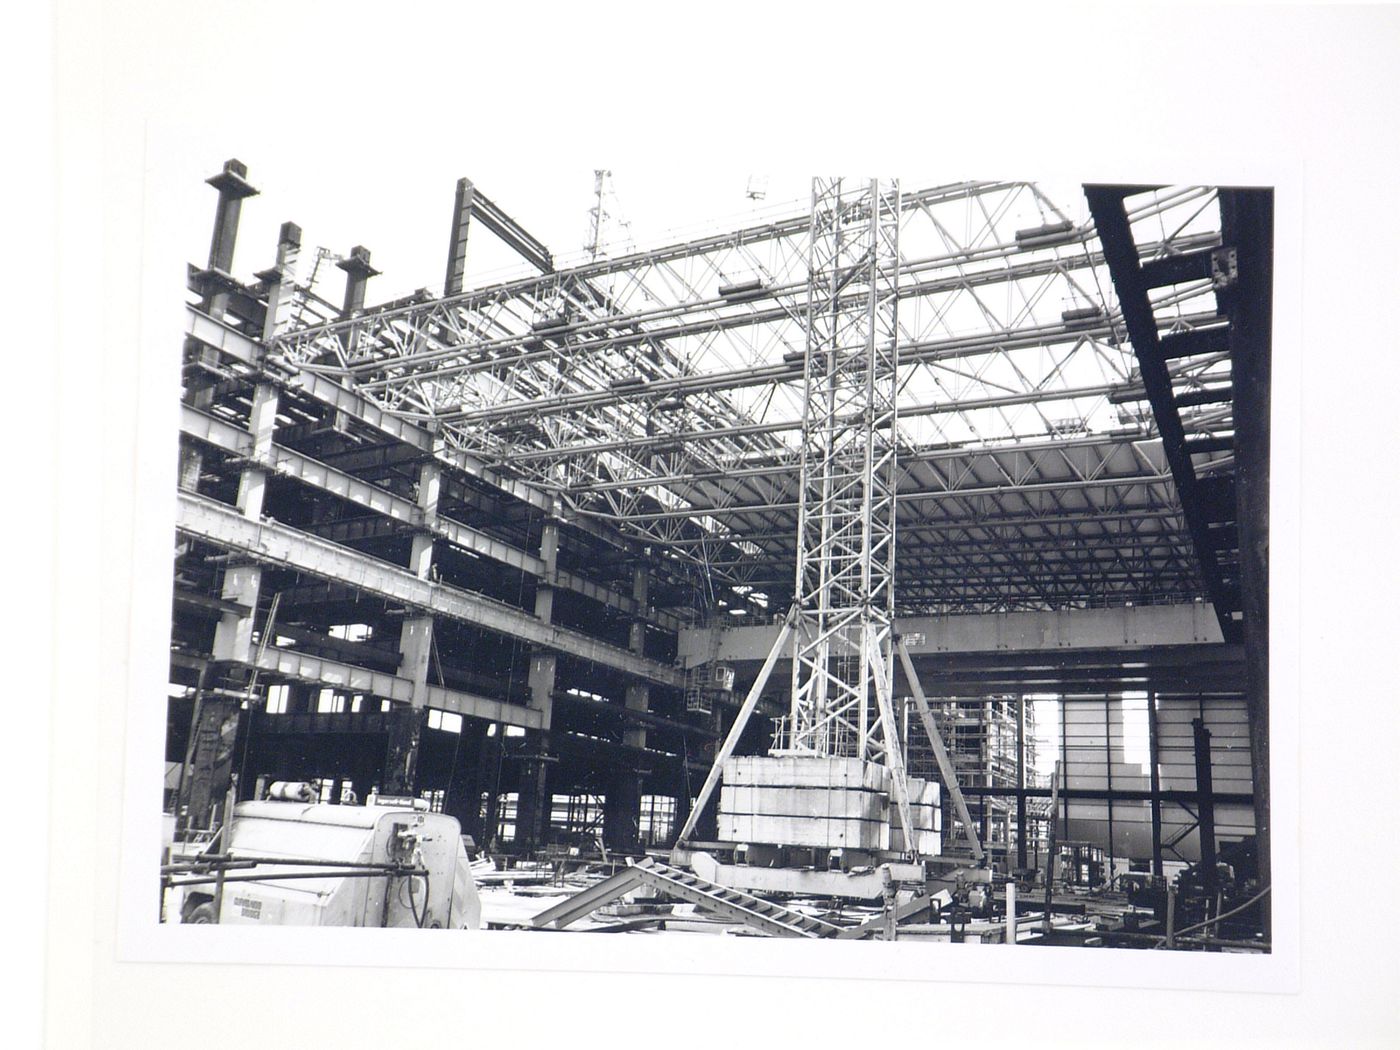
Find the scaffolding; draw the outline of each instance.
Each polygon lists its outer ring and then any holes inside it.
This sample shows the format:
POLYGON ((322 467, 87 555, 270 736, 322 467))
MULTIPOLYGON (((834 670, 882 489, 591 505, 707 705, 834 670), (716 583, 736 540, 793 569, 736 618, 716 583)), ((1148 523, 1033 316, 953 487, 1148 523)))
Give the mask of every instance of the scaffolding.
MULTIPOLYGON (((1049 801, 1038 797, 1026 800, 1025 826, 1018 831, 1015 795, 1018 787, 1037 788, 1048 786, 1048 778, 1035 771, 1037 758, 1035 704, 1009 694, 980 697, 955 697, 933 705, 937 724, 959 783, 967 787, 1007 789, 1006 797, 977 793, 967 795, 968 810, 982 845, 994 853, 1015 854, 1019 835, 1024 836, 1027 856, 1038 856, 1044 847, 1049 801)), ((905 707, 908 770, 911 777, 942 780, 929 740, 917 730, 910 704, 905 707)), ((945 795, 944 829, 946 842, 959 839, 959 818, 945 795)))

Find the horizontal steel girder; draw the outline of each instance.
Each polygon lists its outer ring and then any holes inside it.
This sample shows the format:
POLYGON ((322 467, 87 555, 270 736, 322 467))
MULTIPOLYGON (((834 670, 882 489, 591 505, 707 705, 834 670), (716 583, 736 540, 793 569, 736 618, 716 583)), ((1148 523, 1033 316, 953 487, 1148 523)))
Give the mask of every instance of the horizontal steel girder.
MULTIPOLYGON (((512 461, 523 463, 556 460, 605 452, 634 452, 702 442, 727 441, 736 438, 754 438, 801 431, 803 424, 799 417, 762 422, 740 423, 719 423, 701 428, 632 435, 623 438, 587 442, 544 449, 524 449, 512 453, 512 461)), ((1104 398, 1121 402, 1142 400, 1139 385, 1131 381, 1118 381, 1084 386, 1053 388, 960 399, 945 399, 899 407, 899 415, 906 419, 952 415, 979 410, 1104 398)), ((569 407, 614 407, 628 400, 649 400, 665 393, 666 380, 645 387, 570 395, 569 407)), ((509 415, 531 416, 536 406, 523 403, 494 410, 509 415)), ((991 348, 995 351, 1042 345, 1034 340, 1005 341, 991 348)), ((906 363, 918 354, 900 347, 901 358, 906 363)), ((773 446, 773 454, 792 454, 786 446, 773 446)), ((1186 374, 1185 366, 1176 366, 1173 376, 1186 374)), ((652 481, 645 477, 634 484, 643 485, 652 481)), ((789 378, 800 378, 799 372, 789 378)), ((563 402, 556 398, 556 407, 563 402)))
MULTIPOLYGON (((1243 688, 1243 653, 1240 645, 1205 643, 1201 644, 1124 649, 1009 650, 999 653, 923 654, 913 657, 920 682, 930 700, 1005 695, 1047 694, 1101 698, 1129 692, 1236 693, 1243 688)), ((752 662, 738 662, 736 688, 745 688, 755 666, 752 662)), ((896 681, 896 695, 903 695, 903 677, 896 681)), ((781 676, 786 668, 781 665, 773 672, 781 676)))
MULTIPOLYGON (((1202 796, 1194 790, 1162 790, 1154 793, 1150 790, 1114 788, 1069 788, 1059 787, 1057 793, 1061 800, 1084 801, 1145 802, 1156 798, 1165 803, 1195 805, 1202 796)), ((1049 799, 1052 795, 1052 787, 1028 787, 973 785, 963 789, 968 795, 980 798, 1006 798, 1049 799)), ((1210 797, 1217 805, 1251 805, 1253 800, 1252 792, 1212 792, 1210 797)))
MULTIPOLYGON (((1039 483, 983 485, 974 488, 904 492, 899 495, 899 504, 905 507, 920 503, 949 501, 981 496, 990 497, 1043 493, 1053 495, 1073 491, 1144 487, 1163 490, 1160 505, 1167 506, 1170 502, 1168 490, 1172 480, 1169 475, 1134 474, 1129 476, 1101 478, 1085 481, 1059 481, 1039 483)), ((637 512, 626 515, 627 519, 635 522, 702 517, 716 518, 750 514, 798 511, 798 505, 794 500, 756 504, 696 504, 672 510, 637 512)), ((741 529, 720 539, 733 541, 744 539, 741 529)))
POLYGON ((261 564, 285 567, 342 583, 388 600, 466 623, 667 686, 683 688, 684 676, 680 670, 568 629, 547 624, 522 611, 469 592, 421 579, 411 573, 272 521, 252 522, 232 508, 182 492, 177 502, 177 529, 182 533, 240 553, 261 564))
MULTIPOLYGON (((721 392, 771 384, 801 382, 802 374, 800 362, 757 365, 744 369, 654 379, 636 387, 580 391, 541 399, 521 400, 485 408, 441 411, 440 417, 447 422, 483 425, 519 418, 538 419, 588 408, 644 399, 721 392)), ((1115 330, 1112 320, 1090 325, 1061 323, 967 336, 899 343, 898 354, 904 364, 951 360, 1013 350, 1049 347, 1090 338, 1101 340, 1114 338, 1115 330)), ((735 327, 737 322, 728 318, 691 328, 676 328, 647 335, 662 340, 735 327)), ((1033 400, 1048 401, 1065 395, 1054 389, 1034 392, 1033 400)), ((592 344, 568 348, 581 353, 597 349, 592 344)), ((604 347, 623 342, 622 337, 599 341, 604 347)), ((454 374, 453 368, 434 375, 438 378, 454 374)))
MULTIPOLYGON (((429 532, 462 549, 518 569, 550 585, 569 590, 669 630, 678 629, 681 621, 672 615, 643 609, 633 598, 563 570, 549 572, 543 559, 442 515, 427 515, 414 503, 356 477, 280 445, 273 445, 269 460, 256 464, 279 476, 292 478, 375 512, 403 526, 429 532)), ((248 456, 252 450, 252 436, 238 427, 186 406, 182 408, 181 433, 238 456, 248 456)))
MULTIPOLYGON (((1120 648, 1217 643, 1223 641, 1214 610, 1207 602, 1159 606, 1132 606, 1110 609, 1077 609, 1046 612, 993 613, 901 618, 895 624, 896 633, 905 640, 911 657, 930 654, 1120 648)), ((782 625, 721 628, 717 659, 729 662, 760 661, 770 650, 782 625)), ((705 628, 686 628, 679 633, 678 659, 687 667, 711 659, 711 630, 705 628)))
MULTIPOLYGON (((357 375, 373 374, 386 368, 413 368, 417 378, 515 368, 522 364, 548 359, 555 351, 531 349, 541 338, 539 331, 508 333, 455 345, 448 338, 447 314, 456 309, 474 310, 493 303, 544 296, 557 287, 570 287, 569 275, 553 276, 546 286, 538 282, 487 289, 451 299, 432 300, 409 307, 373 313, 328 326, 286 333, 278 342, 295 352, 312 340, 323 346, 353 330, 367 336, 391 326, 425 334, 418 352, 351 364, 350 370, 357 375)), ((569 351, 581 353, 717 330, 784 322, 792 315, 783 300, 801 298, 805 280, 764 287, 759 294, 746 298, 718 295, 617 314, 583 318, 548 329, 543 339, 574 339, 569 351), (779 305, 760 307, 758 303, 771 301, 779 305), (644 329, 643 323, 664 326, 644 329), (736 304, 749 307, 734 312, 736 304)), ((1092 251, 1012 263, 1011 258, 1026 249, 1014 244, 1001 244, 929 259, 901 261, 900 271, 907 279, 898 292, 901 299, 928 296, 1070 272, 1102 264, 1101 254, 1092 251), (924 271, 956 268, 958 272, 927 280, 908 279, 924 271), (990 262, 988 268, 970 271, 965 267, 974 262, 990 262)), ((1199 235, 1175 240, 1175 248, 1215 242, 1215 235, 1199 235)), ((397 382, 398 378, 367 382, 367 390, 397 382)), ((1149 257, 1163 246, 1149 243, 1141 248, 1149 257)), ((702 248, 712 241, 695 242, 702 248)))
MULTIPOLYGON (((413 682, 399 676, 285 648, 269 646, 256 660, 256 666, 269 677, 336 689, 349 694, 361 694, 398 703, 411 703, 413 682)), ((542 728, 542 714, 534 709, 452 689, 429 686, 425 701, 428 706, 472 717, 535 729, 542 728)), ((171 667, 193 672, 210 662, 206 658, 176 651, 171 657, 171 667)))
MULTIPOLYGON (((426 429, 383 410, 367 398, 324 376, 309 372, 295 372, 286 382, 287 387, 325 407, 332 408, 381 433, 431 456, 445 466, 482 482, 506 495, 547 513, 555 513, 559 508, 555 497, 528 483, 504 477, 475 457, 445 445, 426 429)), ((186 312, 186 334, 203 344, 219 351, 248 367, 259 368, 276 361, 267 357, 261 344, 190 305, 186 312)), ((569 519, 569 525, 611 545, 631 551, 636 548, 612 532, 587 520, 569 519)))
MULTIPOLYGON (((909 467, 916 465, 938 466, 948 473, 961 475, 975 465, 985 464, 994 470, 1006 458, 1019 465, 1045 454, 1081 454, 1095 456, 1101 465, 1125 449, 1135 449, 1142 455, 1151 455, 1153 437, 1138 430, 1119 433, 1096 434, 1085 438, 1044 440, 1011 439, 981 443, 968 442, 937 447, 900 447, 900 464, 909 467)), ((746 461, 745 465, 731 468, 691 469, 683 473, 657 474, 647 484, 666 485, 750 477, 791 476, 797 471, 797 450, 787 450, 764 462, 746 461)), ((570 485, 570 492, 576 494, 622 490, 639 486, 636 479, 570 485)))
MULTIPOLYGON (((257 660, 257 668, 268 674, 333 688, 349 693, 359 693, 405 703, 412 702, 413 684, 411 680, 292 650, 269 646, 257 660)), ((425 695, 426 706, 467 716, 534 729, 542 728, 541 712, 521 705, 511 704, 457 690, 429 685, 425 695)))
POLYGON ((193 306, 186 306, 186 334, 207 346, 223 353, 241 364, 255 368, 260 362, 262 355, 261 345, 238 330, 211 317, 193 306))

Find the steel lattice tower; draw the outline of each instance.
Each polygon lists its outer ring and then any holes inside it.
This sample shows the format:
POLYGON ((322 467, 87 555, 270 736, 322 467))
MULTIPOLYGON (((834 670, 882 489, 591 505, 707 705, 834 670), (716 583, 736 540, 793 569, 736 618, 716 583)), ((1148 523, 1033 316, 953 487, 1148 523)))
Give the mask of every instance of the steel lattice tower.
POLYGON ((892 705, 898 366, 897 327, 900 197, 898 183, 814 179, 809 251, 803 434, 795 603, 798 615, 787 735, 775 748, 791 752, 849 756, 884 762, 898 781, 894 794, 902 809, 908 805, 903 763, 892 705))
POLYGON ((816 179, 813 186, 806 327, 805 387, 795 599, 800 614, 786 749, 866 758, 872 738, 870 699, 889 692, 893 596, 895 476, 896 305, 899 190, 870 182, 853 191, 845 180, 816 179))

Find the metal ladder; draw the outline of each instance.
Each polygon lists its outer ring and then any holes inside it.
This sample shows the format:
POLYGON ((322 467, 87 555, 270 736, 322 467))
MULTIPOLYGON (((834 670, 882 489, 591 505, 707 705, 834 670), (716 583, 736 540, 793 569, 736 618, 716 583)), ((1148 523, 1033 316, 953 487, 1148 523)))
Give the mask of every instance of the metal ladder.
POLYGON ((629 867, 532 918, 533 926, 561 929, 642 885, 693 904, 724 919, 739 923, 770 936, 818 938, 835 936, 842 928, 748 894, 701 879, 691 873, 648 857, 629 862, 629 867))

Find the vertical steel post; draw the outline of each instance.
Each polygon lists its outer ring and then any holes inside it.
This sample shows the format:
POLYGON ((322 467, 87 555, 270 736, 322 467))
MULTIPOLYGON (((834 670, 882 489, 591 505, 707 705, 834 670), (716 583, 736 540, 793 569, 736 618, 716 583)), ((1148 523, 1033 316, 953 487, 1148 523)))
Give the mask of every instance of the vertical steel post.
POLYGON ((1152 872, 1155 877, 1163 877, 1161 792, 1159 743, 1157 714, 1158 694, 1154 692, 1149 694, 1148 703, 1148 714, 1152 839, 1152 872))
MULTIPOLYGON (((1271 885, 1271 861, 1269 745, 1269 530, 1273 224, 1273 189, 1232 189, 1219 192, 1223 244, 1237 247, 1238 281, 1220 294, 1221 305, 1230 318, 1232 380, 1234 391, 1236 517, 1239 533, 1241 600, 1255 828, 1260 885, 1271 885)), ((1272 896, 1264 897, 1260 905, 1265 939, 1269 938, 1272 896)))
POLYGON ((409 705, 398 705, 387 714, 389 730, 382 787, 382 794, 393 797, 415 797, 418 791, 417 760, 422 729, 427 713, 425 708, 409 705))
MULTIPOLYGON (((259 192, 246 181, 247 169, 239 160, 229 159, 219 174, 206 180, 218 193, 208 264, 207 279, 200 308, 211 317, 222 319, 227 306, 242 200, 259 192)), ((184 401, 196 408, 207 411, 212 401, 220 359, 218 350, 201 344, 197 351, 199 360, 213 370, 209 376, 190 374, 185 381, 184 401)), ((197 491, 202 472, 203 454, 200 449, 182 441, 180 452, 180 486, 190 491, 197 491)))
POLYGON ((1203 719, 1197 718, 1192 721, 1197 794, 1198 819, 1203 890, 1207 900, 1213 899, 1217 886, 1216 852, 1212 768, 1211 763, 1211 733, 1205 728, 1203 719))
POLYGON ((1005 893, 1006 930, 1006 944, 1016 944, 1017 910, 1017 886, 1014 878, 1006 882, 1005 893))
MULTIPOLYGON (((557 653, 541 648, 531 654, 528 676, 530 693, 529 705, 541 713, 542 725, 535 742, 535 753, 523 757, 516 822, 517 844, 528 850, 542 844, 551 820, 552 800, 549 787, 548 765, 552 762, 551 741, 553 698, 557 674, 557 653)), ((536 588, 535 616, 545 623, 553 622, 555 591, 553 582, 558 562, 560 527, 557 521, 549 520, 542 526, 539 553, 546 569, 536 588)))
MULTIPOLYGON (((993 753, 991 737, 991 702, 984 699, 978 706, 978 726, 980 755, 980 767, 979 774, 984 787, 990 788, 995 785, 992 771, 993 753)), ((983 842, 991 842, 991 816, 992 806, 990 797, 985 795, 978 798, 978 817, 981 827, 981 835, 983 842)))
MULTIPOLYGON (((630 851, 636 848, 639 840, 642 779, 646 771, 638 768, 628 759, 618 764, 608 784, 604 829, 606 845, 616 850, 630 851)), ((649 603, 650 583, 649 571, 645 563, 633 566, 631 596, 636 605, 636 612, 629 626, 628 650, 644 656, 646 639, 646 612, 649 603)), ((645 683, 630 683, 625 687, 624 704, 627 710, 646 713, 650 705, 650 687, 645 683)), ((623 732, 623 743, 631 748, 646 749, 648 734, 645 722, 626 722, 623 732)))
MULTIPOLYGON (((234 791, 229 791, 225 796, 220 824, 218 851, 231 855, 232 823, 232 816, 234 801, 234 791)), ((226 867, 220 863, 217 872, 213 897, 214 923, 221 923, 222 919, 226 867)))
POLYGON ((882 864, 879 869, 881 883, 882 897, 883 939, 889 941, 897 940, 897 892, 890 868, 887 864, 882 864))
MULTIPOLYGON (((1105 742, 1106 772, 1107 850, 1107 879, 1110 890, 1112 887, 1114 856, 1113 793, 1112 775, 1114 756, 1112 741, 1112 722, 1110 705, 1112 701, 1106 697, 1104 703, 1106 737, 1105 742)), ((1120 696, 1120 723, 1123 715, 1120 696)))
POLYGON ((480 757, 480 765, 483 772, 478 782, 485 788, 485 799, 481 817, 482 823, 481 845, 483 849, 494 848, 500 832, 500 802, 505 723, 492 723, 483 736, 480 757))
MULTIPOLYGON (((206 180, 219 194, 208 262, 209 269, 224 275, 231 274, 240 219, 242 200, 259 192, 246 181, 247 167, 236 158, 226 161, 220 173, 206 180)), ((214 313, 210 306, 209 297, 205 299, 205 310, 214 313)))
POLYGON ((1027 786, 1026 769, 1026 704, 1024 694, 1016 697, 1017 723, 1016 821, 1017 837, 1016 864, 1018 869, 1025 869, 1027 865, 1027 802, 1025 792, 1027 786))
POLYGON ((1047 935, 1051 932, 1051 917, 1053 902, 1053 890, 1056 853, 1058 846, 1058 815, 1057 810, 1062 763, 1057 760, 1053 774, 1050 814, 1051 814, 1048 836, 1045 881, 1043 933, 1047 935))
MULTIPOLYGON (((217 696, 206 694, 201 709, 197 745, 209 753, 195 756, 190 797, 190 816, 201 823, 206 812, 215 824, 221 794, 233 791, 235 750, 240 730, 240 704, 246 701, 251 709, 258 700, 253 694, 257 680, 257 661, 266 647, 271 617, 264 627, 262 642, 255 649, 253 640, 264 569, 251 561, 237 560, 228 564, 221 588, 221 598, 240 607, 222 614, 215 627, 212 650, 217 696)), ((261 520, 280 402, 280 388, 264 374, 254 384, 247 428, 250 439, 249 455, 239 474, 236 504, 244 518, 255 523, 261 520)), ((258 274, 268 287, 261 339, 264 346, 272 342, 286 321, 287 306, 291 302, 294 270, 301 243, 301 229, 289 221, 280 227, 275 266, 258 274)), ((215 249, 229 254, 223 261, 231 261, 234 225, 215 237, 215 249)), ((236 225, 236 214, 224 208, 228 192, 221 186, 221 218, 236 225)), ((234 195, 250 196, 251 187, 234 187, 234 195)))
POLYGON ((368 279, 380 272, 371 265, 371 252, 361 244, 352 248, 349 256, 337 262, 336 266, 347 274, 344 298, 341 313, 341 319, 348 319, 363 308, 368 279))
POLYGON ((468 178, 460 178, 456 185, 451 234, 444 287, 444 296, 458 295, 463 288, 470 224, 475 196, 474 186, 468 178))
POLYGON ((192 771, 192 764, 195 756, 198 731, 201 721, 205 687, 209 669, 209 661, 204 661, 199 667, 192 707, 192 713, 186 749, 177 783, 175 795, 175 806, 177 821, 174 841, 183 842, 189 822, 189 813, 187 793, 188 782, 192 771))

